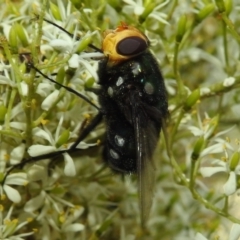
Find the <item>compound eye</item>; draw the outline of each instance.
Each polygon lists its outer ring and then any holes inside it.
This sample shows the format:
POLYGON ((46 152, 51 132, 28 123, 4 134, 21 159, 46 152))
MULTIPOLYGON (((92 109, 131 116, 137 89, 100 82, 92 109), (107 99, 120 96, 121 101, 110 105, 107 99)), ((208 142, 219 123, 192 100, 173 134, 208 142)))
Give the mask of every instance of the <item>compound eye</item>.
POLYGON ((143 39, 139 37, 129 37, 120 41, 117 45, 117 46, 116 50, 118 54, 126 56, 139 54, 140 53, 144 51, 148 48, 148 46, 147 42, 143 39))

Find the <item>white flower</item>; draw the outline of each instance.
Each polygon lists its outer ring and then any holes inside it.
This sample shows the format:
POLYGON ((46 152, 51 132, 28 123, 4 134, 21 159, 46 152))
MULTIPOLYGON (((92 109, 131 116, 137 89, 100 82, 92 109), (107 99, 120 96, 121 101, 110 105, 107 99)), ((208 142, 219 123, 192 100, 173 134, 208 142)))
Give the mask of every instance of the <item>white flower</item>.
POLYGON ((20 223, 19 220, 14 218, 15 219, 11 220, 11 216, 14 211, 14 205, 13 205, 9 208, 7 213, 5 217, 4 214, 4 208, 1 204, 0 206, 0 230, 1 228, 0 235, 0 239, 17 240, 15 239, 22 240, 26 239, 26 237, 34 234, 34 231, 25 233, 17 234, 15 233, 18 231, 22 228, 23 228, 32 221, 30 220, 32 219, 28 219, 24 221, 22 219, 20 223))
MULTIPOLYGON (((21 196, 19 192, 14 188, 11 185, 25 186, 28 182, 26 173, 20 172, 21 173, 16 173, 8 174, 5 178, 3 186, 1 183, 0 188, 0 196, 3 198, 5 195, 6 194, 9 200, 10 200, 15 203, 19 203, 21 200, 21 196)), ((7 172, 6 165, 7 152, 6 150, 7 148, 4 143, 2 143, 0 149, 0 173, 3 177, 7 172)), ((19 147, 15 148, 13 156, 18 152, 23 152, 20 150, 18 150, 22 147, 19 147)))
POLYGON ((39 209, 44 204, 44 200, 46 196, 46 193, 43 191, 41 191, 40 194, 35 197, 31 198, 25 205, 24 207, 24 211, 29 212, 33 212, 39 209))
MULTIPOLYGON (((234 224, 233 223, 230 231, 229 236, 227 239, 230 240, 238 240, 240 236, 240 225, 235 223, 234 224)), ((194 240, 208 240, 207 238, 202 235, 202 234, 198 232, 195 236, 194 240)))
MULTIPOLYGON (((53 136, 46 126, 43 126, 43 129, 39 128, 38 127, 33 129, 33 136, 46 140, 50 145, 35 144, 29 147, 28 152, 30 156, 35 157, 50 153, 61 151, 65 162, 64 173, 68 176, 75 176, 76 172, 75 166, 74 162, 72 158, 68 153, 63 151, 66 150, 66 152, 68 148, 70 148, 73 143, 69 144, 65 144, 59 147, 56 147, 62 128, 63 121, 65 116, 61 115, 60 120, 56 129, 55 135, 53 136)), ((84 143, 86 142, 80 142, 77 147, 77 148, 82 149, 88 148, 90 146, 94 146, 98 143, 88 144, 84 143)), ((74 131, 69 134, 69 138, 74 137, 79 128, 79 126, 77 126, 77 127, 74 131)), ((67 141, 69 139, 66 139, 66 143, 67 141)))
POLYGON ((132 12, 137 15, 141 15, 143 13, 144 9, 144 6, 143 8, 142 3, 143 5, 142 0, 133 1, 131 0, 125 0, 123 1, 129 5, 130 6, 125 6, 124 9, 124 11, 128 12, 132 12))
MULTIPOLYGON (((32 215, 44 226, 45 232, 48 236, 49 233, 53 231, 70 233, 73 232, 77 232, 81 231, 85 228, 83 224, 78 223, 80 217, 84 210, 84 208, 82 207, 75 206, 71 203, 63 199, 59 193, 56 193, 56 183, 58 183, 61 176, 61 174, 56 174, 55 179, 49 179, 48 183, 46 182, 47 185, 41 190, 39 194, 28 201, 25 205, 24 210, 32 215), (49 229, 50 225, 53 228, 50 232, 49 229)), ((65 194, 65 191, 61 192, 65 194)))
POLYGON ((5 192, 8 198, 15 203, 19 203, 21 200, 21 196, 18 191, 8 185, 20 185, 25 186, 27 183, 27 177, 25 173, 12 173, 14 174, 9 174, 6 178, 3 186, 0 187, 1 189, 1 195, 3 195, 2 190, 2 188, 5 192))
MULTIPOLYGON (((29 147, 28 152, 30 156, 34 157, 53 152, 55 152, 66 149, 67 148, 63 146, 59 148, 56 147, 57 140, 58 140, 60 135, 60 131, 62 127, 63 120, 63 116, 61 116, 59 123, 57 127, 55 136, 52 136, 51 132, 48 130, 46 126, 43 126, 44 130, 39 128, 38 127, 33 129, 33 136, 41 138, 47 140, 51 145, 49 146, 38 144, 33 145, 29 147)), ((68 153, 64 153, 63 155, 65 163, 65 168, 64 173, 71 175, 69 176, 74 176, 76 172, 74 163, 71 157, 68 153)))
POLYGON ((194 239, 195 240, 208 240, 208 239, 204 237, 201 233, 197 233, 194 239))
POLYGON ((198 114, 198 123, 199 127, 191 126, 187 127, 192 133, 195 136, 202 136, 205 138, 203 139, 208 139, 212 134, 215 129, 218 122, 218 116, 215 117, 211 119, 207 114, 206 112, 205 114, 205 118, 202 120, 199 113, 198 114))
POLYGON ((76 207, 70 209, 59 214, 58 215, 55 211, 54 213, 50 215, 46 215, 46 218, 42 221, 44 232, 45 238, 47 239, 51 239, 51 233, 52 235, 54 230, 58 233, 62 233, 67 234, 69 240, 70 239, 74 239, 74 233, 79 232, 85 229, 84 225, 80 223, 76 223, 75 221, 77 221, 82 213, 83 213, 83 208, 81 207, 76 207), (52 228, 51 232, 49 228, 50 227, 52 228))
MULTIPOLYGON (((217 137, 217 138, 213 138, 211 142, 213 144, 211 145, 210 146, 206 148, 202 151, 200 156, 202 157, 210 154, 221 153, 225 151, 224 149, 227 147, 228 149, 233 150, 230 144, 226 141, 222 139, 217 137)), ((214 136, 216 137, 218 135, 214 136)))
POLYGON ((203 137, 205 141, 209 146, 205 147, 201 152, 199 158, 203 159, 209 159, 208 156, 210 155, 223 153, 225 161, 217 159, 211 159, 211 166, 206 166, 200 167, 200 172, 203 177, 209 177, 215 174, 220 172, 224 172, 228 174, 228 179, 223 186, 223 190, 224 194, 228 196, 236 192, 237 188, 237 175, 240 175, 239 170, 239 166, 235 166, 234 170, 230 166, 230 159, 229 154, 232 154, 239 151, 239 146, 238 141, 236 141, 237 145, 237 151, 234 148, 230 142, 219 137, 224 135, 233 129, 235 126, 221 132, 213 136, 213 132, 218 124, 218 116, 211 119, 205 114, 206 118, 202 121, 198 114, 198 119, 199 127, 191 126, 187 127, 194 135, 199 137, 203 137))
POLYGON ((218 115, 210 119, 206 112, 205 114, 205 118, 202 120, 199 113, 198 114, 198 127, 196 126, 189 126, 189 121, 181 125, 183 125, 189 130, 190 130, 193 135, 199 137, 203 137, 205 142, 207 144, 203 150, 201 152, 199 157, 202 158, 207 155, 212 154, 214 154, 224 152, 225 147, 229 148, 227 149, 232 149, 230 144, 226 141, 220 138, 220 136, 224 135, 232 130, 235 126, 220 132, 218 134, 214 135, 215 130, 218 125, 219 120, 219 116, 218 115))
MULTIPOLYGON (((144 11, 146 7, 144 5, 143 1, 141 0, 134 1, 130 0, 124 0, 125 3, 127 3, 127 5, 123 7, 123 12, 125 12, 127 14, 134 14, 138 16, 140 16, 144 11)), ((169 0, 166 1, 156 6, 153 10, 149 15, 148 17, 153 18, 160 22, 166 24, 170 24, 166 21, 167 15, 161 11, 162 8, 169 3, 169 0)))
MULTIPOLYGON (((209 177, 215 174, 220 172, 224 172, 228 174, 228 179, 224 185, 223 186, 223 191, 226 196, 232 195, 232 194, 236 192, 237 188, 237 178, 240 174, 240 166, 238 162, 233 164, 235 165, 230 167, 231 161, 230 157, 235 153, 233 152, 239 152, 239 145, 238 147, 237 151, 234 151, 233 147, 229 143, 229 142, 222 140, 221 145, 218 149, 219 149, 219 153, 224 151, 225 155, 224 157, 225 161, 220 160, 216 159, 212 162, 213 167, 202 167, 201 166, 200 171, 203 177, 209 177), (231 152, 231 155, 228 153, 231 152)), ((239 144, 237 140, 236 142, 238 146, 239 144)), ((214 151, 210 152, 212 154, 213 152, 214 151)))
POLYGON ((229 239, 230 240, 238 240, 240 236, 240 225, 238 224, 233 224, 230 232, 229 239))
POLYGON ((81 231, 85 228, 83 224, 77 223, 72 223, 75 221, 79 219, 79 218, 82 214, 84 210, 84 208, 82 207, 78 207, 73 208, 71 212, 67 213, 65 213, 64 219, 66 219, 67 220, 63 222, 62 227, 62 231, 65 232, 76 232, 81 231))

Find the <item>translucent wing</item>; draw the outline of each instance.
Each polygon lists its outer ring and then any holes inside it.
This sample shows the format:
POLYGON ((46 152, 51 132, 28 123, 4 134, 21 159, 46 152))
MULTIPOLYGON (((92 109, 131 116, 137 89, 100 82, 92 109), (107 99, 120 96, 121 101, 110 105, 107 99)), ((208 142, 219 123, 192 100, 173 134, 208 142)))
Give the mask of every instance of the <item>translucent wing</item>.
POLYGON ((155 166, 153 157, 152 157, 159 137, 159 133, 161 125, 161 115, 159 110, 155 108, 140 102, 135 101, 135 104, 132 105, 132 118, 134 121, 134 126, 136 146, 137 166, 138 183, 139 193, 139 202, 141 214, 141 219, 143 228, 149 215, 151 208, 155 182, 155 166))

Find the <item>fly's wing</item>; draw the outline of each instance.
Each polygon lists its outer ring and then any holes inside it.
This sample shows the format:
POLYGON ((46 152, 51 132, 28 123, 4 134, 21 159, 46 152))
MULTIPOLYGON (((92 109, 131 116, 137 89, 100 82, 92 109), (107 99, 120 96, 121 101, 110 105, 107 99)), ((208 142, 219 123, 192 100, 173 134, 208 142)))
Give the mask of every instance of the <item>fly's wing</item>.
POLYGON ((141 215, 141 221, 143 228, 148 217, 151 208, 155 182, 155 167, 154 160, 152 156, 156 146, 159 136, 159 130, 150 116, 154 115, 160 125, 161 120, 159 111, 155 108, 143 105, 139 107, 132 106, 133 113, 132 118, 134 120, 135 140, 136 138, 137 164, 138 185, 139 191, 139 199, 141 215))

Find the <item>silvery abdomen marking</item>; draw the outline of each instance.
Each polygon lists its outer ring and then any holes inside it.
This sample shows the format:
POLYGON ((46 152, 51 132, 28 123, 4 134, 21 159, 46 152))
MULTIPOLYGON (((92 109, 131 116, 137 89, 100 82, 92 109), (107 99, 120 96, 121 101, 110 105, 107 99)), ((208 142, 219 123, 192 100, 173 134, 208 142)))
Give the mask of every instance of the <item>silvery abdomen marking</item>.
POLYGON ((112 87, 108 87, 107 91, 109 96, 112 97, 113 95, 113 88, 112 87))
POLYGON ((118 135, 116 135, 115 138, 115 142, 118 146, 122 147, 124 145, 125 141, 123 138, 118 135))
POLYGON ((111 149, 110 150, 109 152, 111 156, 113 159, 119 159, 120 158, 119 155, 115 150, 111 149))

